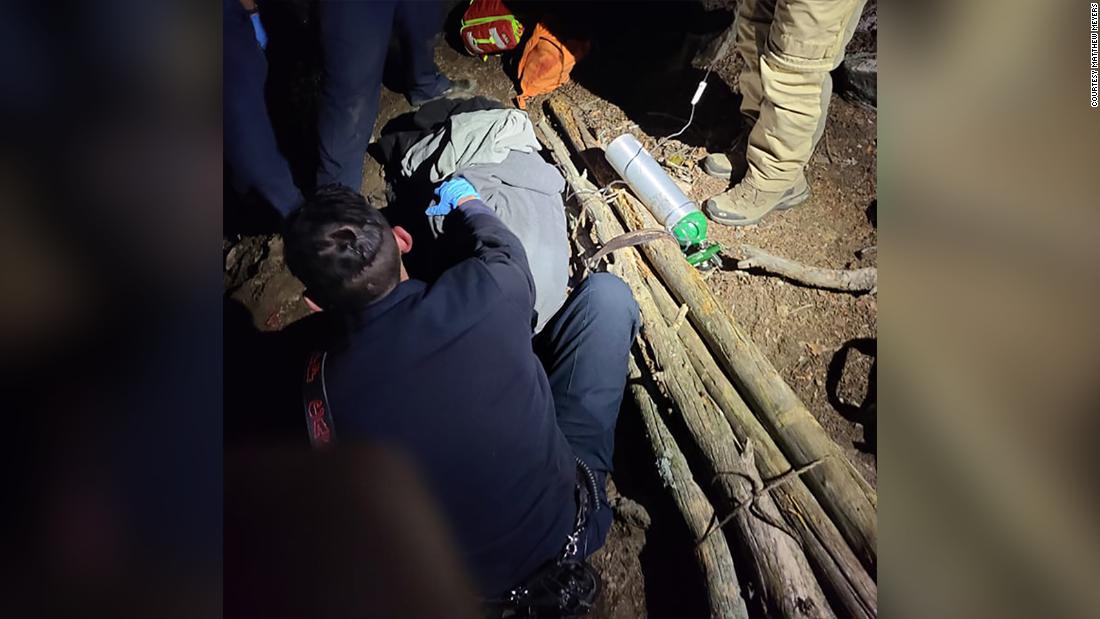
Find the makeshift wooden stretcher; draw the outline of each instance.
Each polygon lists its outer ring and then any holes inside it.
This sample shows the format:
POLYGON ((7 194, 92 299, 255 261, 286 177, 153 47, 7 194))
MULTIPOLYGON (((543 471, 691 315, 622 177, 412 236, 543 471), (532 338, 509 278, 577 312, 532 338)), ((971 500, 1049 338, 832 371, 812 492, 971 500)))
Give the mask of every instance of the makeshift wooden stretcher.
MULTIPOLYGON (((750 608, 775 617, 877 617, 876 579, 877 496, 737 322, 715 298, 697 270, 689 265, 676 244, 658 240, 601 253, 603 266, 629 283, 641 309, 642 329, 632 354, 629 387, 647 430, 659 473, 696 540, 695 552, 706 583, 712 617, 747 617, 750 608), (689 464, 664 419, 677 415, 705 462, 689 464)), ((565 96, 556 93, 547 103, 547 117, 538 124, 538 135, 564 173, 574 195, 570 225, 580 268, 590 268, 589 258, 603 246, 626 232, 659 228, 645 207, 626 190, 600 191, 616 179, 603 157, 603 150, 565 96)))

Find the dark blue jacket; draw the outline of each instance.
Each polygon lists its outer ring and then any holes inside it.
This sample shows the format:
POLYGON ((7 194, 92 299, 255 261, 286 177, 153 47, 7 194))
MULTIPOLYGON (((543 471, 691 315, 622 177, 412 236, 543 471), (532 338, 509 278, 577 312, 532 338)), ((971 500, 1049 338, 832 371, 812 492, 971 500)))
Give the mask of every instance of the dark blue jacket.
POLYGON ((531 345, 534 290, 526 256, 519 241, 480 200, 464 203, 445 220, 444 239, 464 244, 468 257, 446 271, 432 286, 416 280, 405 281, 359 315, 340 346, 330 348, 326 368, 326 381, 337 442, 366 438, 400 447, 413 457, 438 500, 474 578, 485 595, 501 594, 561 550, 574 522, 574 454, 556 423, 554 404, 545 372, 531 345))

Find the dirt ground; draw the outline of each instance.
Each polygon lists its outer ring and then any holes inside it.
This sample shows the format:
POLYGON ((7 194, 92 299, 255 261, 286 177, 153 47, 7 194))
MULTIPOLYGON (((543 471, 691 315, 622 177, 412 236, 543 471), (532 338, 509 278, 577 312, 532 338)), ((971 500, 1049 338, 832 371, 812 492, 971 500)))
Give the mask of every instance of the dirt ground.
MULTIPOLYGON (((814 194, 807 202, 791 210, 772 215, 756 226, 736 229, 712 223, 711 238, 724 246, 722 267, 709 272, 708 283, 736 321, 744 327, 823 426, 873 486, 878 480, 873 436, 867 436, 856 411, 867 391, 877 329, 876 297, 815 290, 779 278, 735 269, 740 244, 747 243, 807 264, 831 268, 853 268, 876 265, 876 167, 877 163, 876 110, 834 94, 829 110, 826 134, 805 171, 814 194)), ((618 512, 608 543, 593 559, 604 578, 605 589, 594 617, 694 616, 705 611, 687 534, 673 507, 661 493, 647 445, 638 445, 639 427, 625 408, 616 455, 618 512)), ((599 69, 586 73, 579 64, 576 80, 563 88, 602 141, 630 130, 689 190, 698 203, 726 188, 727 182, 705 176, 699 165, 706 153, 728 147, 739 128, 736 114, 738 61, 732 56, 716 65, 691 127, 682 137, 658 145, 657 139, 680 129, 690 112, 688 101, 703 71, 680 71, 671 79, 657 65, 651 78, 632 75, 625 88, 640 91, 637 96, 621 96, 615 87, 602 88, 599 69)), ((261 330, 277 330, 305 315, 301 284, 284 269, 281 239, 257 234, 224 239, 226 293, 247 307, 261 330)), ((442 40, 437 48, 437 62, 446 75, 477 79, 480 94, 509 102, 517 93, 500 57, 471 58, 442 40)), ((379 163, 367 156, 362 193, 378 203, 384 202, 385 183, 379 163)), ((385 89, 375 135, 389 120, 411 109, 401 94, 385 89)), ((875 8, 872 2, 849 51, 875 49, 875 8)), ((533 116, 541 114, 541 97, 528 104, 533 116)))

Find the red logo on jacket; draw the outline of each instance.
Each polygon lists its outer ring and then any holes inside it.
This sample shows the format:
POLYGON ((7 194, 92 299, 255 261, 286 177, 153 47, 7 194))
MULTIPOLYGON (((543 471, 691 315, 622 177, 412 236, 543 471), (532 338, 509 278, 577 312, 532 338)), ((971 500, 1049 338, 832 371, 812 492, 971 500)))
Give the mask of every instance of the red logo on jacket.
POLYGON ((325 444, 329 443, 331 439, 331 430, 325 418, 325 410, 323 401, 318 399, 314 399, 309 401, 307 408, 310 422, 310 432, 315 442, 325 444))
POLYGON ((310 355, 305 378, 306 383, 312 383, 315 379, 320 370, 322 355, 319 353, 314 353, 310 355))

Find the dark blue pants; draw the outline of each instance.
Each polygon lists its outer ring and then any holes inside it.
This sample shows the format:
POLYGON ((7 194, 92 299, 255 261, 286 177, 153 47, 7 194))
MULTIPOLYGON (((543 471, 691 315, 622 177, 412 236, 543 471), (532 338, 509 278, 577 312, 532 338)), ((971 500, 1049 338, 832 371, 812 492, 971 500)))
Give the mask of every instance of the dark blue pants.
POLYGON ((616 276, 605 273, 594 273, 576 288, 563 307, 536 338, 535 350, 544 363, 555 403, 558 424, 576 454, 596 473, 603 505, 588 529, 588 554, 603 544, 612 519, 611 509, 606 505, 606 474, 611 472, 615 428, 626 383, 628 358, 631 346, 639 327, 639 309, 628 285, 616 276))
POLYGON ((264 97, 264 86, 267 76, 267 63, 263 52, 258 46, 251 22, 238 0, 223 0, 224 34, 223 108, 224 158, 228 166, 232 187, 241 195, 255 193, 284 215, 301 203, 302 195, 293 180, 288 163, 279 151, 264 97))
POLYGON ((444 17, 442 3, 435 1, 395 0, 341 1, 320 2, 320 27, 323 52, 324 80, 318 118, 319 150, 318 186, 336 182, 358 191, 361 185, 364 158, 377 116, 384 68, 392 30, 396 29, 403 54, 403 65, 409 84, 408 98, 416 103, 437 96, 450 87, 450 82, 439 73, 434 61, 433 42, 444 17))

